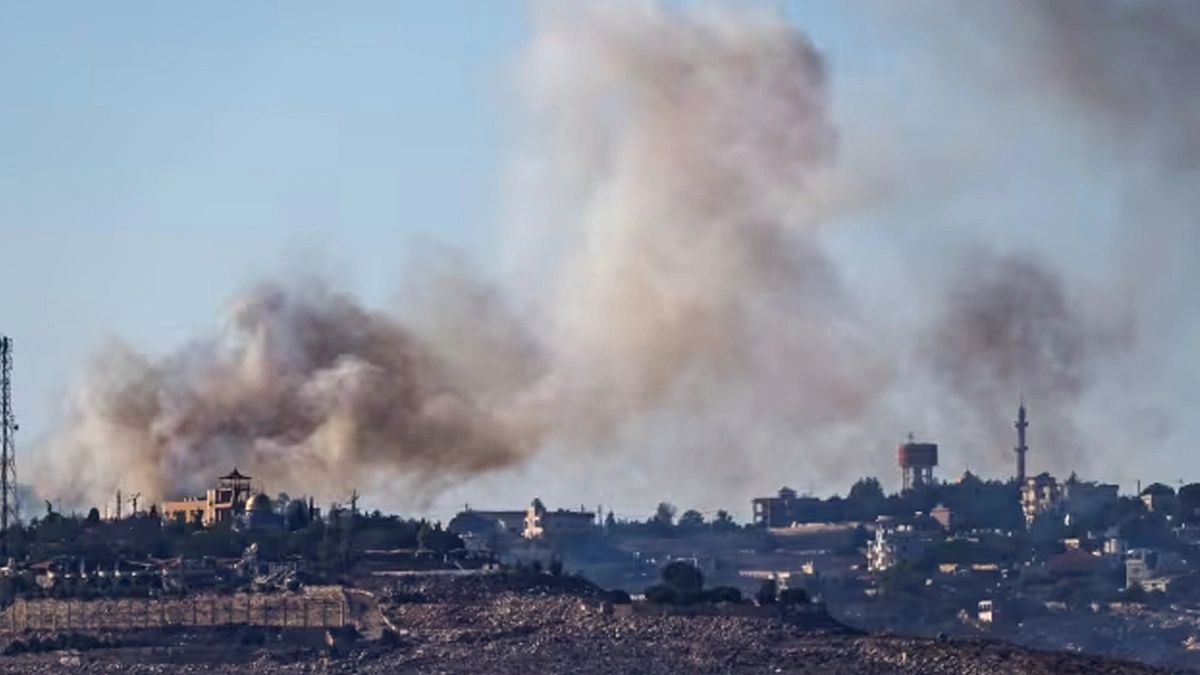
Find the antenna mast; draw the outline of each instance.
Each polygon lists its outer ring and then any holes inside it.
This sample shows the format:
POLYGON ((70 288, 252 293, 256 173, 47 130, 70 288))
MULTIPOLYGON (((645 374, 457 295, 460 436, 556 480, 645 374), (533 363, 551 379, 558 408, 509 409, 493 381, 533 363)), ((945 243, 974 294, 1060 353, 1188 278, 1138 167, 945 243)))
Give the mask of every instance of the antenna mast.
POLYGON ((0 335, 0 553, 7 557, 8 553, 9 527, 17 521, 18 514, 17 507, 15 458, 15 432, 19 429, 12 408, 11 376, 12 370, 12 338, 0 335))

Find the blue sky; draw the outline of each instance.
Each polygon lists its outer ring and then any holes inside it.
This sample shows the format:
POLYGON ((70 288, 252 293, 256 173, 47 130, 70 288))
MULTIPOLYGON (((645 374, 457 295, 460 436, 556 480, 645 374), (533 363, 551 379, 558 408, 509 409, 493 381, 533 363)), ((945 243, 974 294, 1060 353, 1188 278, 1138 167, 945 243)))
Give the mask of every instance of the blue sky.
MULTIPOLYGON (((82 361, 107 337, 116 335, 152 352, 166 351, 210 327, 226 301, 249 282, 281 270, 287 261, 316 259, 371 302, 386 303, 394 292, 405 248, 414 236, 431 236, 455 245, 483 266, 489 264, 505 156, 504 70, 525 36, 526 7, 522 1, 411 0, 402 2, 105 3, 85 2, 0 2, 0 242, 0 331, 16 339, 16 405, 26 446, 42 431, 82 361)), ((866 54, 829 1, 791 7, 834 58, 866 54)))
MULTIPOLYGON (((353 3, 257 0, 250 3, 0 1, 0 332, 14 337, 18 351, 15 371, 19 447, 29 449, 91 352, 112 335, 159 354, 210 331, 227 301, 252 282, 301 265, 317 265, 376 306, 393 302, 413 238, 435 238, 462 250, 480 268, 491 268, 498 243, 510 108, 505 98, 505 72, 526 37, 527 0, 361 0, 353 3)), ((969 63, 959 70, 921 40, 950 35, 974 44, 951 24, 904 32, 904 23, 929 19, 932 3, 907 4, 902 12, 883 0, 792 0, 785 5, 831 62, 839 123, 881 119, 897 157, 962 159, 990 152, 971 188, 945 204, 917 196, 909 206, 890 203, 885 221, 838 229, 846 276, 863 277, 877 305, 905 304, 905 287, 877 281, 889 269, 907 277, 907 256, 933 254, 955 243, 930 218, 970 224, 970 234, 1034 245, 1062 267, 1102 276, 1104 236, 1119 214, 1122 173, 1107 170, 1102 147, 1095 149, 1070 116, 1046 114, 1033 95, 984 77, 964 89, 955 72, 977 72, 969 63)), ((1108 468, 1126 478, 1187 460, 1163 451, 1105 453, 1108 468)), ((931 174, 938 162, 922 164, 913 182, 961 188, 962 176, 931 174)), ((887 164, 872 136, 856 138, 868 165, 887 164)), ((843 128, 876 131, 874 123, 843 128)))

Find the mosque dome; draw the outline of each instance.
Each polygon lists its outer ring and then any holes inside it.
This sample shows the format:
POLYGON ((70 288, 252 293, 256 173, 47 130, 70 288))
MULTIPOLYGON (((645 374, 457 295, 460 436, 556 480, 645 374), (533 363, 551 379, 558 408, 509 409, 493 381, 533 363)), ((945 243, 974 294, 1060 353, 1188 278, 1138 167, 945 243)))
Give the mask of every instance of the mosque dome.
POLYGON ((258 493, 251 496, 247 501, 245 507, 246 511, 257 512, 269 512, 272 506, 270 499, 266 494, 258 493))

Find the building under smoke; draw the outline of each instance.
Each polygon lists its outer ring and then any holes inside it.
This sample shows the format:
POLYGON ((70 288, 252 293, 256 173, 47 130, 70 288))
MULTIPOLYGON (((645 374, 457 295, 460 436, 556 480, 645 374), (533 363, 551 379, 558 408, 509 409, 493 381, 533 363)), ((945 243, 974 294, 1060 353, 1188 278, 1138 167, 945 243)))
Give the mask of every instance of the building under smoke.
POLYGON ((789 527, 798 523, 821 523, 839 520, 841 516, 833 506, 826 501, 812 496, 799 496, 795 490, 785 487, 779 490, 777 496, 752 499, 752 521, 754 525, 776 528, 789 527))
POLYGON ((267 519, 267 514, 273 513, 270 498, 252 488, 251 477, 241 474, 236 467, 229 474, 219 477, 216 486, 207 490, 204 496, 162 502, 157 509, 164 520, 198 524, 208 527, 220 524, 231 523, 243 516, 249 516, 260 522, 267 519))

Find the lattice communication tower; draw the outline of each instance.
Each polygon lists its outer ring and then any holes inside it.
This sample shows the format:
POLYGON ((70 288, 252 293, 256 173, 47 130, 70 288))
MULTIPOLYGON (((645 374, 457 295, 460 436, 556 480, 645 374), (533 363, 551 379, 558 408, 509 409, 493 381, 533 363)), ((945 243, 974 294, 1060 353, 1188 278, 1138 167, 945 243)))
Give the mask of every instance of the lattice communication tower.
POLYGON ((8 554, 9 526, 17 522, 18 514, 15 456, 15 434, 18 429, 12 406, 12 390, 11 381, 13 357, 12 338, 0 335, 0 551, 6 558, 8 554))

